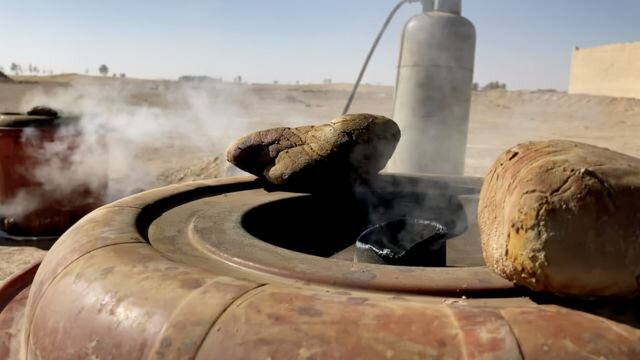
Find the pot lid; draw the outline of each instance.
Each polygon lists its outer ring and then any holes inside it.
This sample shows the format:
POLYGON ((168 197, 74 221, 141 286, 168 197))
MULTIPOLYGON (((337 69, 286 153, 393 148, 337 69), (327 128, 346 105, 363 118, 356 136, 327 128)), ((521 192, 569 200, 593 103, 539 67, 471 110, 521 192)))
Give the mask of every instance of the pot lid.
POLYGON ((0 113, 0 127, 20 128, 31 127, 51 127, 58 126, 62 124, 77 121, 79 117, 65 116, 58 111, 48 107, 38 106, 33 108, 26 113, 16 113, 12 112, 0 113))

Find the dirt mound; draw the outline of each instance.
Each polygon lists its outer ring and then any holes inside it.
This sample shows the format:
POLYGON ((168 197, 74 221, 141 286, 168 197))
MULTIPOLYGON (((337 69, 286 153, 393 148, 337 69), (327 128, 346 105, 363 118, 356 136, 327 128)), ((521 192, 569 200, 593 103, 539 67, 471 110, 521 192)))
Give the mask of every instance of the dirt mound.
POLYGON ((1 71, 0 72, 0 82, 10 82, 13 80, 10 78, 1 71))

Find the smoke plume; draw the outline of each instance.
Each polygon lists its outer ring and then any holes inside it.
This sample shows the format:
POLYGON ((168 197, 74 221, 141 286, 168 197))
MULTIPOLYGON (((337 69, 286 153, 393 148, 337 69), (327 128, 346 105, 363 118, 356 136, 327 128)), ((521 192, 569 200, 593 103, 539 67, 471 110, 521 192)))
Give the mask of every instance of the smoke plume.
MULTIPOLYGON (((77 81, 68 86, 35 90, 23 99, 21 110, 26 111, 34 106, 43 105, 61 110, 67 116, 79 116, 78 123, 63 126, 56 132, 54 141, 40 141, 41 132, 36 129, 24 131, 23 144, 34 144, 31 156, 37 160, 35 168, 31 169, 28 176, 42 185, 44 193, 53 194, 69 203, 82 200, 82 194, 88 190, 94 193, 104 192, 105 203, 139 191, 176 182, 240 174, 241 172, 226 163, 223 155, 227 145, 235 138, 248 132, 269 126, 286 124, 290 119, 282 116, 279 124, 265 123, 249 112, 258 106, 258 96, 247 86, 227 84, 192 84, 164 81, 110 80, 77 81)), ((41 196, 32 192, 22 192, 0 206, 0 216, 18 217, 38 207, 41 196)), ((297 114, 289 114, 302 122, 297 114)))

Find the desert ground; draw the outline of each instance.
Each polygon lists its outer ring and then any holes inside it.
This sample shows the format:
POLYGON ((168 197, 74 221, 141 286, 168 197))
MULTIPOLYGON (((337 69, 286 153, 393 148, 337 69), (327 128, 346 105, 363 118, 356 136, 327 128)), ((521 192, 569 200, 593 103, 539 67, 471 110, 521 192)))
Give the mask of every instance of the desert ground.
MULTIPOLYGON (((54 106, 66 111, 97 114, 102 123, 113 123, 108 135, 116 139, 109 146, 109 162, 110 200, 153 187, 188 181, 234 175, 238 172, 226 165, 223 154, 228 143, 236 137, 253 130, 277 126, 292 126, 329 121, 340 113, 348 96, 350 85, 344 84, 327 85, 213 84, 182 84, 178 82, 88 77, 73 74, 47 77, 25 77, 0 82, 0 112, 26 110, 31 106, 40 104, 54 106)), ((471 111, 465 174, 482 177, 500 152, 513 145, 531 140, 550 139, 567 139, 594 144, 635 156, 640 156, 640 100, 576 95, 553 91, 515 91, 494 90, 474 92, 471 111)), ((19 269, 44 256, 47 252, 29 245, 0 242, 0 282, 19 269)), ((350 112, 366 112, 392 116, 393 87, 363 85, 350 112)))

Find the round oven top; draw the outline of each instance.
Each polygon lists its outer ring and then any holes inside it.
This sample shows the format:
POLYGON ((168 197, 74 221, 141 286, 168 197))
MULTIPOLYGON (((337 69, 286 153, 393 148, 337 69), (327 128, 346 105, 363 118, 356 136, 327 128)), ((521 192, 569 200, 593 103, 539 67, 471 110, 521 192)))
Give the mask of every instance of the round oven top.
POLYGON ((149 243, 157 250, 174 260, 218 271, 221 267, 235 275, 245 278, 278 278, 281 282, 293 281, 376 290, 431 294, 505 294, 517 291, 511 283, 499 277, 484 267, 475 217, 480 178, 418 177, 384 175, 368 187, 349 193, 306 194, 264 190, 258 180, 235 184, 235 188, 221 193, 206 193, 204 188, 181 194, 179 201, 166 204, 166 208, 143 211, 139 225, 149 243), (431 267, 399 266, 354 262, 355 244, 360 234, 372 226, 398 218, 417 218, 444 224, 448 230, 444 264, 435 264, 431 267))
POLYGON ((350 193, 308 194, 265 190, 262 182, 250 177, 213 180, 170 186, 131 196, 94 211, 68 230, 45 257, 30 289, 24 317, 26 326, 22 343, 28 354, 48 354, 58 358, 86 358, 86 344, 95 344, 90 351, 100 357, 119 358, 211 358, 289 358, 293 354, 318 354, 317 358, 377 358, 385 355, 399 358, 462 357, 547 359, 550 355, 569 358, 579 356, 636 359, 640 351, 637 301, 609 303, 564 299, 517 288, 483 266, 474 219, 480 179, 419 176, 382 175, 373 185, 350 193), (384 224, 397 217, 427 219, 448 229, 443 264, 436 262, 429 267, 399 266, 354 262, 353 243, 372 224, 384 224))

